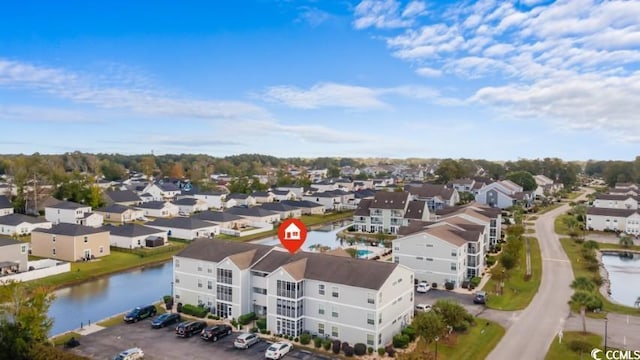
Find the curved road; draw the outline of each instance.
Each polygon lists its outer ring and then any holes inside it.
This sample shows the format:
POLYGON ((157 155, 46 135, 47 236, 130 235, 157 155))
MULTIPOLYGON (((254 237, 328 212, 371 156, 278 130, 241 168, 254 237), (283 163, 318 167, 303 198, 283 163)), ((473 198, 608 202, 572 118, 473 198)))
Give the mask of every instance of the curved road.
POLYGON ((554 219, 569 209, 569 204, 564 204, 558 208, 541 215, 535 223, 535 236, 539 241, 542 257, 542 275, 541 282, 538 292, 526 309, 520 312, 500 342, 487 358, 493 360, 518 359, 544 359, 548 349, 555 336, 564 326, 564 321, 570 314, 570 308, 568 302, 573 292, 570 285, 574 278, 571 265, 564 251, 554 230, 554 219))

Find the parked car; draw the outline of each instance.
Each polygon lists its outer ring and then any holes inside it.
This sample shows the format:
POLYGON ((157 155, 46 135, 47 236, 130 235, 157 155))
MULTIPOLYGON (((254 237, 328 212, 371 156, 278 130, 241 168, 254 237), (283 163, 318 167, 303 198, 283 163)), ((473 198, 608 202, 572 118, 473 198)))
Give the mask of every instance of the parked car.
POLYGON ((145 356, 144 355, 143 351, 139 348, 135 347, 137 348, 133 348, 123 351, 114 357, 114 360, 134 360, 141 359, 145 356))
POLYGON ((416 288, 416 292, 421 293, 427 293, 430 289, 430 287, 428 283, 426 282, 422 282, 418 284, 416 288))
POLYGON ((415 307, 415 311, 418 312, 428 312, 432 310, 432 309, 431 305, 427 304, 417 304, 415 307))
POLYGON ((204 321, 199 320, 195 321, 189 321, 183 322, 177 325, 175 332, 177 336, 186 338, 201 332, 208 324, 204 321))
POLYGON ((180 322, 181 318, 180 314, 176 313, 165 313, 158 316, 152 321, 151 326, 153 328, 161 328, 166 326, 169 325, 175 324, 180 322))
POLYGON ((210 341, 216 342, 218 339, 231 334, 232 332, 232 327, 225 324, 217 325, 208 327, 203 330, 201 334, 201 338, 205 340, 210 341))
POLYGON ((156 315, 157 311, 154 305, 147 305, 141 306, 135 308, 128 313, 124 317, 124 321, 128 323, 132 322, 136 322, 143 319, 154 316, 156 315))
POLYGON ((240 335, 234 340, 234 347, 236 348, 243 349, 247 349, 260 341, 260 339, 256 334, 252 333, 244 333, 240 335))
POLYGON ((475 293, 474 298, 473 300, 474 304, 486 304, 486 303, 488 296, 486 292, 484 291, 479 291, 475 293))
POLYGON ((265 357, 268 359, 273 359, 275 360, 280 359, 288 353, 293 350, 292 344, 287 342, 278 342, 273 344, 265 351, 265 357))

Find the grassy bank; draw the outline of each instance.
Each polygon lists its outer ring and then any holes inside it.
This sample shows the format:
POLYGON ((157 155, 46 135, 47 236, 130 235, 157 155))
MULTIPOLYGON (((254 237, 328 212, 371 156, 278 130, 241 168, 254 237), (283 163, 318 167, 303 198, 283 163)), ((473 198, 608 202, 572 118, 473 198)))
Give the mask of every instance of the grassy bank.
POLYGON ((562 203, 555 203, 550 205, 543 207, 542 206, 536 214, 540 215, 546 213, 555 209, 563 205, 562 203))
POLYGON ((584 334, 581 332, 564 332, 562 339, 562 343, 560 343, 558 337, 556 336, 549 349, 545 358, 545 360, 561 360, 586 359, 591 358, 590 353, 591 349, 596 348, 601 348, 603 340, 601 336, 590 333, 584 334), (582 353, 578 349, 581 342, 583 347, 582 353))
POLYGON ((492 277, 485 285, 482 289, 490 293, 486 307, 499 310, 518 310, 523 309, 530 303, 537 291, 541 281, 542 265, 541 253, 537 239, 529 236, 531 249, 531 257, 532 275, 529 280, 525 280, 526 268, 526 256, 524 248, 519 253, 519 258, 516 266, 506 273, 507 278, 504 282, 503 295, 495 295, 501 281, 492 277))
POLYGON ((565 218, 570 218, 574 216, 567 214, 562 214, 557 217, 554 221, 554 226, 555 232, 559 235, 569 235, 569 230, 565 223, 565 218))
MULTIPOLYGON (((574 273, 574 277, 586 277, 590 279, 599 277, 599 270, 591 271, 587 268, 587 263, 583 258, 581 253, 582 245, 569 238, 561 238, 560 241, 563 248, 571 262, 572 268, 574 273)), ((586 313, 591 317, 601 318, 605 316, 606 312, 613 312, 623 314, 636 315, 640 314, 640 310, 632 307, 613 303, 609 301, 606 297, 601 294, 599 290, 594 291, 594 294, 603 301, 603 312, 599 313, 586 313)), ((599 244, 604 248, 610 248, 610 246, 616 244, 599 244)), ((575 308, 572 310, 576 311, 579 310, 575 308)))
POLYGON ((56 288, 80 283, 102 277, 108 275, 132 269, 159 264, 169 261, 174 255, 187 245, 182 243, 172 242, 172 251, 164 252, 150 253, 144 256, 135 253, 112 250, 110 255, 90 262, 85 262, 71 263, 71 271, 69 272, 40 279, 28 282, 32 286, 47 286, 56 288))
POLYGON ((61 335, 51 338, 51 340, 55 346, 61 346, 63 345, 72 338, 79 339, 83 336, 78 333, 74 332, 68 332, 61 335))
MULTIPOLYGON (((481 318, 476 318, 477 325, 471 328, 465 333, 455 336, 455 342, 451 343, 445 340, 438 341, 438 359, 448 360, 469 359, 485 359, 498 343, 505 334, 505 329, 498 324, 481 318)), ((428 344, 428 352, 435 353, 435 343, 428 344)))

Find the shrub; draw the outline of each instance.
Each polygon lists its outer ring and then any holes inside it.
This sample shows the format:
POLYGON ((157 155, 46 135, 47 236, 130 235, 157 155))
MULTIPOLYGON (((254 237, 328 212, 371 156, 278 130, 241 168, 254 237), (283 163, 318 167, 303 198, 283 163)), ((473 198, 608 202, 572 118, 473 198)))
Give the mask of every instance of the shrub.
POLYGON ((297 337, 295 337, 293 341, 295 342, 299 342, 299 338, 297 337))
POLYGON ((250 330, 251 333, 255 333, 259 332, 259 329, 256 327, 252 327, 250 330))
POLYGON ((237 320, 234 318, 232 318, 231 323, 231 324, 233 328, 237 328, 238 324, 237 320))
POLYGON ((383 356, 385 353, 385 348, 383 347, 379 347, 377 350, 379 356, 383 356))
POLYGON ((596 241, 592 240, 587 240, 589 241, 584 242, 582 246, 585 248, 590 249, 599 249, 599 245, 596 241))
POLYGON ((343 349, 345 356, 349 357, 353 357, 354 353, 354 348, 350 346, 347 345, 347 347, 343 349))
POLYGON ((368 347, 367 350, 368 354, 372 354, 374 350, 373 347, 368 347))
POLYGON ((322 339, 318 337, 317 337, 313 339, 314 343, 314 347, 316 348, 320 348, 322 345, 322 339))
POLYGON ((393 346, 387 346, 385 349, 385 350, 388 355, 388 356, 393 357, 395 356, 396 351, 393 346))
POLYGON ((261 329, 266 329, 267 325, 267 321, 266 318, 261 318, 256 321, 256 326, 261 329))
POLYGON ((267 330, 266 333, 267 335, 271 335, 271 331, 269 330, 267 330))
POLYGON ((338 340, 334 340, 332 343, 332 350, 334 354, 338 354, 339 353, 341 349, 340 348, 341 342, 338 340))
POLYGON ((329 351, 332 345, 332 342, 329 340, 327 339, 322 342, 322 346, 324 350, 329 351))
POLYGON ((305 345, 309 344, 311 340, 311 336, 308 334, 302 334, 299 339, 301 344, 304 345, 305 345))
POLYGON ((598 287, 602 286, 603 282, 603 280, 602 276, 598 273, 596 273, 592 278, 592 282, 598 287))
POLYGON ((508 270, 512 269, 516 264, 516 258, 513 254, 509 253, 503 253, 500 257, 500 262, 505 269, 508 270))
POLYGON ((416 337, 416 331, 412 326, 408 326, 404 328, 401 333, 404 335, 407 335, 409 338, 410 342, 414 341, 416 337))
POLYGON ((486 263, 487 267, 490 267, 494 265, 496 261, 495 258, 496 257, 490 256, 488 258, 487 256, 486 263))
POLYGON ((208 313, 208 309, 207 309, 189 304, 186 304, 181 307, 181 311, 185 314, 195 316, 200 318, 204 318, 207 314, 208 313))
POLYGON ((452 282, 446 282, 445 285, 445 289, 448 290, 453 290, 454 288, 454 283, 452 282))
POLYGON ((346 348, 348 348, 350 346, 348 342, 342 342, 341 346, 341 350, 344 352, 346 348))
MULTIPOLYGON (((365 355, 367 350, 366 345, 362 343, 358 343, 353 346, 354 353, 355 355, 360 356, 365 355)), ((371 350, 372 351, 373 351, 372 347, 371 350)))
POLYGON ((481 280, 481 278, 476 276, 476 277, 471 278, 470 280, 471 286, 472 284, 474 288, 478 286, 480 284, 481 280))
POLYGON ((260 329, 260 333, 262 334, 266 334, 268 332, 264 329, 260 329))
POLYGON ((401 334, 397 334, 393 336, 393 347, 398 348, 406 348, 408 345, 410 341, 409 336, 401 334))
POLYGON ((568 343, 568 347, 573 351, 577 353, 588 353, 592 350, 592 345, 587 342, 580 340, 573 340, 568 343))
POLYGON ((244 314, 239 316, 238 319, 238 323, 241 325, 246 325, 250 323, 252 321, 257 319, 257 317, 255 313, 253 312, 249 312, 251 313, 244 314))
POLYGON ((172 299, 171 295, 164 295, 163 297, 163 301, 165 304, 171 301, 172 301, 172 299))

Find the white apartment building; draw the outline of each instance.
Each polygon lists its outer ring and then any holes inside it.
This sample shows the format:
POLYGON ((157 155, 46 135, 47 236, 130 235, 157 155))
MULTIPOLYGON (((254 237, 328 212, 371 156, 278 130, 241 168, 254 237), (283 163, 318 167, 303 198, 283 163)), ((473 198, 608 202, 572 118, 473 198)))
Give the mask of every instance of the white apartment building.
POLYGON ((633 235, 640 235, 640 212, 636 209, 605 208, 595 207, 587 208, 586 221, 587 230, 622 232, 633 235))
POLYGON ((272 333, 297 336, 306 331, 321 336, 338 339, 352 343, 363 343, 375 348, 390 343, 393 336, 412 321, 414 304, 414 273, 403 266, 394 263, 362 260, 349 257, 317 253, 299 252, 293 255, 277 247, 212 239, 198 239, 174 258, 174 292, 176 302, 205 305, 220 317, 236 317, 252 311, 267 318, 267 327, 272 333))
POLYGON ((357 231, 364 232, 382 232, 386 233, 397 234, 400 227, 406 226, 412 221, 426 221, 430 219, 430 213, 426 202, 418 200, 414 201, 410 201, 410 194, 407 192, 377 192, 372 199, 361 199, 354 214, 354 226, 357 231))
POLYGON ((621 194, 597 194, 593 202, 593 207, 601 208, 618 209, 638 209, 639 200, 637 196, 621 194))

